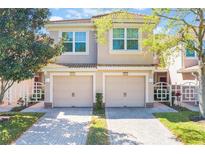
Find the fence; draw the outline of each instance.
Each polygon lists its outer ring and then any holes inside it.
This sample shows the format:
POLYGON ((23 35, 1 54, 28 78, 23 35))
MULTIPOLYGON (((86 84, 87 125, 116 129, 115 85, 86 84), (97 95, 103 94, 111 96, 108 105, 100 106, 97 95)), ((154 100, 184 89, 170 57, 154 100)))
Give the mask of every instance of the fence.
POLYGON ((44 83, 40 82, 35 82, 32 80, 26 80, 28 81, 23 81, 20 83, 15 83, 12 87, 8 89, 6 93, 5 92, 4 102, 8 104, 16 104, 17 102, 20 98, 27 102, 31 101, 35 101, 44 100, 44 83))
POLYGON ((193 82, 187 82, 183 84, 179 85, 171 85, 167 83, 163 82, 160 82, 153 84, 154 94, 154 101, 157 102, 169 102, 171 106, 174 100, 177 100, 181 102, 194 102, 196 105, 198 102, 198 94, 199 86, 197 85, 193 82))

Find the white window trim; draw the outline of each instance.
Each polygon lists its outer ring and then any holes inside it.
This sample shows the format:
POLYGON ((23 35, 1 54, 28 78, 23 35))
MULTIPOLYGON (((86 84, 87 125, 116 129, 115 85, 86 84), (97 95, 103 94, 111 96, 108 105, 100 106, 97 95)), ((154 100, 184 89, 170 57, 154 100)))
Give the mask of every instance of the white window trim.
POLYGON ((82 31, 61 31, 60 30, 59 35, 60 40, 62 37, 62 33, 65 32, 73 32, 73 51, 71 52, 66 52, 66 51, 61 54, 64 55, 89 55, 89 31, 85 31, 81 30, 82 31), (75 52, 75 32, 85 32, 86 34, 86 51, 84 52, 75 52))
MULTIPOLYGON (((110 43, 109 48, 109 53, 112 54, 138 54, 142 52, 141 43, 142 37, 142 33, 140 28, 136 27, 114 27, 117 28, 124 28, 125 32, 124 30, 125 34, 124 32, 124 45, 125 49, 113 50, 113 30, 112 28, 109 32, 109 41, 110 39, 109 43, 110 41, 109 45, 110 43), (127 31, 128 28, 134 28, 138 29, 138 50, 127 49, 127 31)), ((128 39, 128 40, 132 40, 130 39, 128 39)))

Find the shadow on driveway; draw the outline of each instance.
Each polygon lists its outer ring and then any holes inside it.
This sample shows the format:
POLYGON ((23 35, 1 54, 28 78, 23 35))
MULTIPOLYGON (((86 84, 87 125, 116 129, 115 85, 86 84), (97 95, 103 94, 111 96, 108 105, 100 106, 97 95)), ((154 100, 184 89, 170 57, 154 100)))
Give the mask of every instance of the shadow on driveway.
POLYGON ((91 108, 55 108, 48 112, 35 124, 19 138, 16 142, 16 144, 33 145, 64 145, 71 144, 76 145, 81 144, 85 144, 88 130, 88 126, 90 121, 92 112, 91 108))

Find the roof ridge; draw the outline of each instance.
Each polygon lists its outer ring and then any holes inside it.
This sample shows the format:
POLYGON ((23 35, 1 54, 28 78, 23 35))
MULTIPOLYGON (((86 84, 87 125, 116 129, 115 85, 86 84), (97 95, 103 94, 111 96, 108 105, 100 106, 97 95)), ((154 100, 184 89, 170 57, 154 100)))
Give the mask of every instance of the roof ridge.
MULTIPOLYGON (((74 21, 72 22, 77 21, 75 22, 80 21, 91 21, 91 19, 100 17, 105 16, 107 15, 116 13, 121 12, 126 12, 124 11, 113 11, 113 12, 101 14, 93 16, 90 18, 82 18, 76 19, 78 18, 74 19, 67 19, 57 20, 53 20, 49 21, 50 23, 61 22, 69 22, 70 20, 70 22, 74 21)), ((130 12, 127 13, 138 16, 147 16, 144 14, 130 12)))
POLYGON ((80 21, 84 20, 87 21, 91 20, 91 18, 82 18, 78 19, 70 19, 56 20, 52 20, 48 22, 60 22, 73 21, 80 21))

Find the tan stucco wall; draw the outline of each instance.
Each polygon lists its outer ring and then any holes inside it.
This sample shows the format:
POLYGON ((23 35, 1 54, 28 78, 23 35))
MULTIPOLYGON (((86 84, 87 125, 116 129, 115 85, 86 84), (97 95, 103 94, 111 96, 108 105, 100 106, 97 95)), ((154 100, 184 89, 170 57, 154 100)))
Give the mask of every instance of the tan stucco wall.
MULTIPOLYGON (((89 54, 87 55, 69 55, 63 54, 60 56, 55 58, 56 62, 59 63, 96 63, 97 61, 97 44, 95 36, 95 31, 94 31, 91 29, 76 29, 68 28, 66 29, 59 29, 63 32, 70 31, 87 31, 89 36, 88 50, 89 54)), ((57 42, 61 39, 60 36, 59 31, 50 31, 50 36, 57 42)))
POLYGON ((198 59, 189 59, 185 57, 184 60, 184 66, 185 68, 193 66, 198 65, 198 61, 199 63, 198 59))
POLYGON ((182 73, 183 80, 195 80, 195 77, 190 73, 182 73))
POLYGON ((135 24, 131 23, 133 24, 114 24, 113 27, 120 28, 138 28, 139 30, 139 48, 140 48, 138 52, 130 53, 127 52, 115 54, 111 53, 111 48, 112 50, 111 44, 112 40, 110 36, 111 36, 111 30, 105 34, 105 35, 107 42, 108 43, 104 44, 97 43, 96 36, 96 29, 93 27, 61 27, 49 28, 49 33, 52 38, 54 38, 55 42, 58 42, 60 39, 60 32, 73 31, 88 31, 89 33, 89 54, 87 55, 62 55, 56 58, 57 63, 88 63, 109 64, 145 64, 145 65, 154 63, 153 57, 153 53, 147 51, 145 47, 143 47, 143 39, 147 37, 147 35, 144 31, 143 33, 141 29, 142 24, 135 24))
POLYGON ((146 64, 154 64, 153 53, 147 51, 145 47, 143 47, 143 39, 147 37, 147 34, 143 32, 142 31, 139 25, 131 24, 122 24, 120 25, 114 25, 114 27, 129 28, 129 27, 134 28, 139 28, 139 51, 132 53, 128 51, 129 52, 119 53, 113 53, 112 50, 112 44, 111 46, 112 39, 111 30, 105 34, 106 40, 106 44, 98 44, 98 58, 97 60, 99 64, 146 64))

